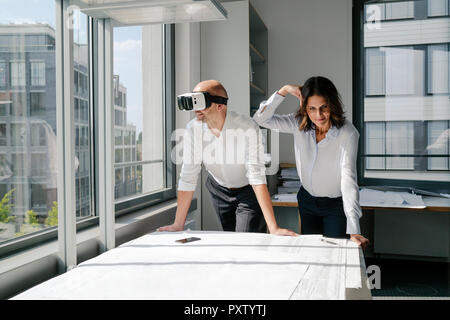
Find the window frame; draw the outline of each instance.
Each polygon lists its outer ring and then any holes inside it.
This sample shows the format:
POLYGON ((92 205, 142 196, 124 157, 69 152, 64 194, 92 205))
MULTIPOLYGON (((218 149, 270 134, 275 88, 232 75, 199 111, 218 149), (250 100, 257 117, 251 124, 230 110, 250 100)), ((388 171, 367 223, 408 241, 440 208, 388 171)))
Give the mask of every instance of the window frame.
POLYGON ((366 186, 385 186, 408 187, 414 187, 436 192, 449 192, 448 182, 443 181, 408 180, 381 178, 370 178, 364 177, 365 161, 365 138, 364 113, 365 81, 365 65, 364 61, 365 57, 364 38, 364 24, 366 20, 364 9, 365 4, 377 3, 380 1, 370 0, 354 0, 352 16, 352 42, 353 66, 352 75, 353 83, 352 85, 353 93, 352 97, 353 107, 352 117, 353 123, 360 134, 358 145, 357 168, 358 185, 361 187, 366 186))

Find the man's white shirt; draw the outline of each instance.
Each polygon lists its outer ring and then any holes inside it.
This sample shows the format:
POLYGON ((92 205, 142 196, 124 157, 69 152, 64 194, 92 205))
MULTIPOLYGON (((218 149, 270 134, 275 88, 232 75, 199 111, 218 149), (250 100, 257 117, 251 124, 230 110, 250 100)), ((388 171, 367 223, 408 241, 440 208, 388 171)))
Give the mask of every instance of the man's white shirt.
POLYGON ((178 184, 178 191, 195 191, 202 163, 212 177, 221 185, 228 188, 239 188, 248 185, 266 184, 264 157, 264 149, 262 141, 262 135, 258 125, 250 117, 227 110, 225 121, 221 132, 218 137, 213 134, 206 123, 200 121, 195 118, 188 123, 183 136, 183 163, 178 184))
POLYGON ((359 134, 355 127, 348 121, 339 129, 333 126, 328 131, 325 138, 316 144, 315 130, 305 131, 300 131, 299 126, 294 113, 286 115, 278 115, 274 113, 279 104, 283 101, 284 97, 275 92, 268 100, 261 103, 259 109, 252 118, 261 126, 271 129, 277 129, 284 133, 290 133, 294 135, 294 147, 297 171, 302 185, 310 194, 316 197, 327 197, 334 198, 342 196, 344 209, 347 219, 347 234, 360 234, 359 219, 362 215, 359 203, 359 189, 357 183, 356 162, 359 134))

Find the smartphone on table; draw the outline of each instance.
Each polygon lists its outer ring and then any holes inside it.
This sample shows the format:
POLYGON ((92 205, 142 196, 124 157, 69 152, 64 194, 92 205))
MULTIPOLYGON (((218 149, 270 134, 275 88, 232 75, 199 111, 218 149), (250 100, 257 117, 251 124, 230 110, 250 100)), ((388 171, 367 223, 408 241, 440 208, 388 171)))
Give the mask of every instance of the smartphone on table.
POLYGON ((195 241, 200 240, 200 238, 194 237, 191 237, 187 238, 176 240, 176 242, 181 243, 187 243, 195 241))

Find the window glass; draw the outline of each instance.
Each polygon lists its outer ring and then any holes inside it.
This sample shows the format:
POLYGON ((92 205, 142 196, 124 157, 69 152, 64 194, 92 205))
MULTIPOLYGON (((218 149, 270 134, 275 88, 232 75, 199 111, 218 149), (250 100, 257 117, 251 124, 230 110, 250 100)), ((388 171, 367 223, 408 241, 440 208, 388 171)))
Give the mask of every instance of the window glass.
POLYGON ((414 16, 414 1, 405 1, 403 2, 386 3, 385 6, 385 14, 386 20, 401 19, 413 18, 414 16))
POLYGON ((449 1, 447 0, 427 0, 428 2, 428 16, 432 17, 435 16, 445 16, 449 14, 449 1))
POLYGON ((4 61, 0 61, 0 87, 6 86, 6 63, 4 61))
POLYGON ((410 1, 392 2, 371 2, 365 5, 364 16, 369 17, 376 11, 385 12, 387 21, 381 19, 377 28, 367 22, 364 26, 363 41, 361 45, 364 49, 363 61, 364 79, 363 119, 362 126, 364 159, 363 164, 363 178, 444 182, 450 182, 448 121, 450 120, 449 79, 450 64, 448 40, 450 36, 448 9, 448 0, 444 1, 427 1, 421 9, 422 12, 427 4, 428 14, 414 17, 414 4, 410 1), (411 20, 395 21, 413 16, 411 20), (428 16, 439 16, 438 20, 428 16), (430 44, 430 34, 434 35, 430 44))
POLYGON ((0 146, 0 197, 2 201, 0 212, 0 243, 55 226, 57 222, 54 218, 57 213, 57 187, 56 110, 56 89, 55 52, 56 48, 55 25, 55 0, 34 1, 20 0, 2 0, 2 9, 0 17, 0 146))
POLYGON ((31 85, 34 86, 45 86, 45 62, 31 62, 31 85))
POLYGON ((114 27, 114 48, 115 128, 116 132, 115 139, 115 161, 116 173, 115 200, 123 201, 130 197, 155 193, 171 187, 171 183, 165 180, 166 161, 165 152, 165 129, 163 59, 163 25, 149 25, 151 26, 128 27, 114 27), (119 144, 121 138, 119 130, 123 133, 123 145, 119 144), (132 161, 138 162, 134 164, 126 164, 132 161), (119 165, 119 161, 123 161, 124 165, 119 165), (135 137, 140 137, 137 141, 135 137))
POLYGON ((449 44, 441 44, 437 45, 427 45, 428 51, 428 76, 427 74, 428 82, 428 94, 448 94, 450 86, 449 81, 450 60, 449 55, 449 44))
POLYGON ((78 10, 73 10, 73 49, 74 81, 73 85, 74 91, 75 136, 75 151, 76 155, 75 166, 75 177, 77 193, 76 200, 76 218, 78 220, 90 217, 95 214, 92 206, 91 187, 92 175, 89 163, 85 160, 90 158, 91 151, 90 138, 90 132, 91 128, 89 116, 89 75, 91 67, 89 63, 89 37, 88 33, 89 27, 89 21, 88 16, 78 10))

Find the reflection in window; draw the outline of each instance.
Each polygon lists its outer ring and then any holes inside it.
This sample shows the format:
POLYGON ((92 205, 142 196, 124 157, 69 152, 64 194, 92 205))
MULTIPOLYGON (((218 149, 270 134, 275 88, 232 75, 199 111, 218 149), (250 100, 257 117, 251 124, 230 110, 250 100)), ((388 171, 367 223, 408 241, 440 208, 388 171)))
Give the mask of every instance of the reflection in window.
POLYGON ((450 101, 448 97, 450 90, 450 60, 448 39, 450 35, 448 9, 448 1, 432 0, 421 2, 404 1, 388 3, 384 1, 367 3, 365 15, 371 17, 375 8, 380 8, 384 20, 390 21, 381 23, 381 29, 365 27, 363 45, 364 51, 364 99, 363 114, 364 154, 364 177, 371 178, 405 180, 416 180, 448 182, 450 178, 448 135, 448 123, 450 119, 450 101), (429 34, 434 34, 433 42, 429 42, 429 34))
POLYGON ((73 10, 74 24, 73 50, 74 62, 74 80, 73 84, 74 92, 75 135, 75 152, 77 157, 75 178, 77 187, 76 201, 77 211, 77 220, 91 216, 92 209, 91 204, 91 174, 89 162, 87 163, 91 153, 90 138, 89 101, 89 72, 90 68, 89 61, 89 45, 88 32, 89 20, 87 16, 78 10, 73 10))
POLYGON ((39 115, 45 112, 45 93, 43 92, 31 92, 30 95, 30 115, 33 116, 39 115))
POLYGON ((122 139, 122 131, 119 129, 115 129, 115 146, 121 146, 123 144, 122 139))
MULTIPOLYGON (((365 142, 366 154, 375 154, 380 155, 385 154, 385 145, 386 141, 385 134, 385 123, 381 122, 367 122, 366 125, 366 135, 365 133, 366 140, 365 142)), ((385 158, 379 157, 367 157, 366 160, 366 168, 371 170, 376 169, 385 169, 385 158)))
MULTIPOLYGON (((391 155, 400 154, 405 155, 410 154, 414 154, 414 128, 412 122, 386 122, 386 153, 391 155)), ((410 157, 390 157, 386 159, 386 169, 409 170, 414 169, 414 158, 410 157)))
POLYGON ((32 124, 31 127, 31 146, 46 146, 47 141, 46 140, 46 130, 44 126, 40 124, 32 124))
POLYGON ((10 63, 11 77, 11 85, 14 86, 25 86, 26 84, 26 78, 25 61, 14 61, 10 63))
POLYGON ((386 90, 385 87, 385 52, 380 50, 380 48, 367 48, 366 51, 366 89, 366 95, 384 95, 386 90))
POLYGON ((401 2, 385 3, 370 3, 365 6, 366 10, 365 17, 367 21, 374 17, 375 17, 381 21, 397 20, 406 19, 410 19, 414 18, 415 13, 414 6, 414 1, 399 1, 401 2))
POLYGON ((428 76, 428 94, 448 94, 450 91, 450 84, 449 80, 450 66, 449 44, 441 44, 437 45, 428 45, 428 76))
MULTIPOLYGON (((428 124, 428 144, 427 148, 428 154, 433 155, 446 155, 450 154, 450 132, 449 121, 433 121, 428 124)), ((435 158, 433 157, 428 159, 428 170, 449 170, 449 161, 450 161, 448 157, 443 157, 435 158)))
POLYGON ((414 1, 405 1, 403 2, 386 3, 385 6, 385 16, 386 20, 403 19, 413 18, 414 16, 414 1))
POLYGON ((10 125, 11 129, 11 133, 10 131, 11 137, 11 145, 14 146, 26 146, 27 134, 27 129, 25 124, 21 123, 13 123, 10 125))
POLYGON ((34 86, 45 86, 45 62, 31 62, 31 85, 34 86))
POLYGON ((428 16, 432 17, 439 16, 448 16, 449 14, 449 1, 447 0, 427 0, 428 2, 428 16))
POLYGON ((2 8, 8 8, 8 15, 0 15, 0 91, 0 153, 0 200, 11 205, 0 219, 0 242, 31 233, 56 225, 57 221, 48 218, 57 212, 57 188, 56 107, 55 84, 56 80, 55 65, 55 0, 28 1, 14 0, 2 0, 2 8), (14 19, 27 19, 27 23, 15 23, 14 19), (27 6, 29 14, 24 15, 23 6, 27 6), (40 9, 46 7, 46 13, 40 9))
POLYGON ((27 115, 27 99, 26 92, 12 92, 11 95, 11 115, 23 117, 27 115))
POLYGON ((0 123, 0 146, 7 146, 7 127, 6 123, 0 123))
POLYGON ((6 86, 6 63, 4 61, 0 61, 0 87, 6 86))

